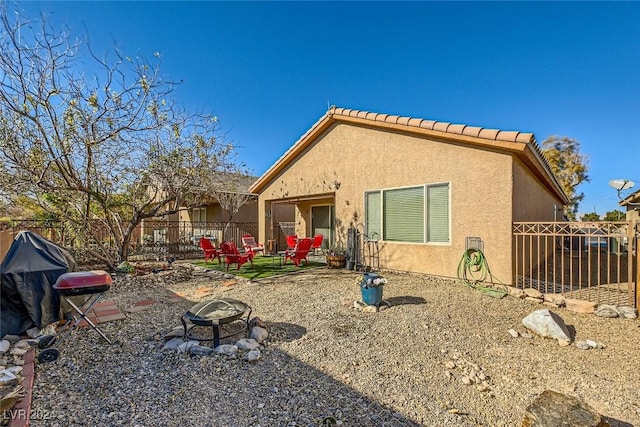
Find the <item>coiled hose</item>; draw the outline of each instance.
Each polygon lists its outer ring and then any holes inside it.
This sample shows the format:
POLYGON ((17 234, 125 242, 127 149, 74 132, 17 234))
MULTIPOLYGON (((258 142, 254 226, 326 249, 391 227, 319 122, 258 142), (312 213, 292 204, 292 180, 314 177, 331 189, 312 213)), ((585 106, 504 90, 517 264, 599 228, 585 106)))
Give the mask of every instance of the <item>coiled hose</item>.
POLYGON ((467 249, 464 253, 459 263, 457 271, 458 279, 468 286, 481 291, 492 297, 501 298, 507 294, 505 285, 493 276, 491 272, 487 261, 483 253, 478 249, 467 249), (496 282, 497 282, 505 289, 496 289, 496 282), (488 277, 491 285, 485 286, 488 277))

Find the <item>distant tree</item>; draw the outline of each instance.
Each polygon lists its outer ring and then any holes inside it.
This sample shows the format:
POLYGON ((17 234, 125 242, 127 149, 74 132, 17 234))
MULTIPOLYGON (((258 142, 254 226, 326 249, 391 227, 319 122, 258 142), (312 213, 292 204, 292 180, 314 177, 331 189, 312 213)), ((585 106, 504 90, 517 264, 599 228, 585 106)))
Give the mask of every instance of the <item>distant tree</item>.
POLYGON ((232 156, 235 147, 223 141, 217 120, 209 115, 188 113, 178 108, 170 98, 175 84, 160 77, 160 55, 154 54, 152 59, 125 56, 115 49, 113 59, 99 58, 88 48, 89 55, 82 56, 81 45, 72 43, 69 34, 55 31, 44 18, 38 21, 25 21, 19 12, 8 11, 6 3, 0 1, 0 196, 14 204, 25 200, 34 201, 47 217, 54 217, 64 222, 66 235, 71 235, 76 242, 93 243, 86 251, 111 266, 127 258, 133 231, 146 218, 159 217, 202 202, 210 177, 219 171, 233 172, 240 168, 232 156))
POLYGON ((566 137, 551 136, 542 143, 542 150, 553 172, 562 188, 570 201, 566 211, 567 217, 571 220, 575 220, 576 214, 579 204, 584 199, 584 193, 578 192, 577 188, 581 183, 589 181, 587 159, 584 155, 580 153, 580 144, 577 140, 566 137))
POLYGON ((582 214, 581 220, 587 222, 587 221, 591 222, 596 221, 600 221, 600 216, 595 212, 591 212, 593 213, 587 213, 583 215, 582 214))
POLYGON ((603 219, 605 221, 624 221, 626 218, 626 213, 622 211, 618 210, 614 210, 606 213, 603 219))

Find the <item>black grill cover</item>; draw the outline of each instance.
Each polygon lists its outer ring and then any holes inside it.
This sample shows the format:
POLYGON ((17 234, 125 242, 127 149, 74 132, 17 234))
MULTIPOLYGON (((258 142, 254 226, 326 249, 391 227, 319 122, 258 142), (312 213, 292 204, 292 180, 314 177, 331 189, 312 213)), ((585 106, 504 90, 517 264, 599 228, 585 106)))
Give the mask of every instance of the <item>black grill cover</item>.
POLYGON ((21 334, 31 327, 43 328, 49 324, 60 320, 60 300, 58 292, 53 289, 53 285, 61 274, 75 270, 76 265, 75 261, 69 252, 37 234, 27 231, 21 231, 15 238, 0 267, 0 338, 7 334, 21 334))

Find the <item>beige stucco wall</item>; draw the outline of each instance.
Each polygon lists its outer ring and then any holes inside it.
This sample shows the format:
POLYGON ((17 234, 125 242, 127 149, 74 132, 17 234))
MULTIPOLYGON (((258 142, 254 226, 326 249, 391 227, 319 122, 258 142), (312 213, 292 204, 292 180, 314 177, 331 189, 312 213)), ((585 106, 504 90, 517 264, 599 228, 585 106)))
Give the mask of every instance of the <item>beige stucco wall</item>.
POLYGON ((551 222, 555 220, 562 221, 563 211, 563 203, 546 188, 540 182, 522 162, 515 158, 513 165, 513 173, 514 189, 516 189, 513 194, 513 222, 526 221, 551 222), (555 205, 556 213, 554 218, 554 207, 555 205))
MULTIPOLYGON (((483 239, 487 258, 495 275, 509 283, 511 274, 512 175, 513 167, 511 155, 471 147, 466 145, 441 142, 403 134, 379 131, 368 128, 342 124, 334 124, 261 191, 259 203, 260 239, 265 240, 265 209, 273 199, 304 197, 310 195, 334 194, 336 222, 342 225, 335 230, 339 238, 346 242, 346 229, 363 221, 364 192, 368 190, 434 183, 449 182, 451 194, 451 243, 446 245, 381 242, 380 261, 383 268, 419 272, 454 277, 458 263, 465 249, 465 237, 479 237, 483 239)), ((301 221, 300 235, 309 235, 308 206, 317 201, 299 204, 296 219, 301 221)))

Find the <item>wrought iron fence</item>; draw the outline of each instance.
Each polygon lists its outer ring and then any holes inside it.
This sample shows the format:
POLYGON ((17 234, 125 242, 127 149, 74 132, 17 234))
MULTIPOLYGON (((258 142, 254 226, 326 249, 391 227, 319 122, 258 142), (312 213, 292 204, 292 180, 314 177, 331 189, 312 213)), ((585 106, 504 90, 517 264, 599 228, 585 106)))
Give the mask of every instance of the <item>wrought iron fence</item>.
POLYGON ((633 253, 637 245, 637 235, 634 223, 620 222, 557 222, 547 223, 519 222, 513 224, 514 254, 514 284, 521 288, 533 288, 543 293, 560 293, 568 297, 602 303, 635 306, 637 287, 633 253))
MULTIPOLYGON (((258 227, 257 222, 199 222, 154 220, 145 221, 135 228, 132 234, 131 246, 129 252, 129 260, 137 261, 199 258, 202 252, 199 246, 199 238, 206 237, 218 244, 224 241, 232 241, 240 248, 242 244, 241 238, 245 234, 257 235, 258 227)), ((88 249, 96 249, 100 246, 110 252, 117 260, 117 247, 113 238, 107 229, 98 223, 93 224, 91 234, 92 238, 87 241, 78 239, 66 230, 63 223, 55 221, 13 220, 2 223, 0 227, 0 258, 4 257, 13 239, 20 231, 28 230, 38 234, 71 251, 78 263, 83 264, 95 262, 89 254, 88 249)))

